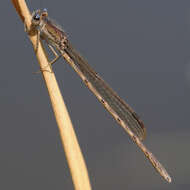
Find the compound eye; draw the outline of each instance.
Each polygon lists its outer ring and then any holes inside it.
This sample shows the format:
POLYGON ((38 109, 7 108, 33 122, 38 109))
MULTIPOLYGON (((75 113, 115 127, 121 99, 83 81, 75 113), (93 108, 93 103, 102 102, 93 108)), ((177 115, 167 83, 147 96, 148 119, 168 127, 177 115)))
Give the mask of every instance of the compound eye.
POLYGON ((42 12, 42 16, 45 17, 49 16, 48 15, 47 9, 45 7, 42 12))
POLYGON ((39 14, 35 14, 37 15, 34 15, 33 19, 37 21, 41 20, 40 19, 40 15, 39 14))
POLYGON ((43 12, 47 12, 47 9, 45 8, 44 7, 43 12))

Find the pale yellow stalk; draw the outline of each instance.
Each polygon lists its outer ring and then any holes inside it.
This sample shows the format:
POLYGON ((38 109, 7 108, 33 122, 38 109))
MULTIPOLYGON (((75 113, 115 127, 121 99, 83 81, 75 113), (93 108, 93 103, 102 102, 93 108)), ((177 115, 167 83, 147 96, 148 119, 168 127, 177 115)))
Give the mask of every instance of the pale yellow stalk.
MULTIPOLYGON (((60 91, 54 74, 49 66, 47 58, 41 43, 39 43, 36 54, 41 69, 45 68, 46 71, 42 72, 46 86, 47 86, 48 91, 52 105, 56 120, 60 133, 60 135, 66 156, 70 170, 75 190, 91 190, 87 169, 80 149, 71 121, 60 91)), ((31 23, 31 15, 24 0, 11 0, 21 18, 25 23, 27 29, 30 29, 31 23)), ((37 34, 32 34, 34 35, 29 35, 29 37, 35 50, 36 50, 37 40, 37 34)))

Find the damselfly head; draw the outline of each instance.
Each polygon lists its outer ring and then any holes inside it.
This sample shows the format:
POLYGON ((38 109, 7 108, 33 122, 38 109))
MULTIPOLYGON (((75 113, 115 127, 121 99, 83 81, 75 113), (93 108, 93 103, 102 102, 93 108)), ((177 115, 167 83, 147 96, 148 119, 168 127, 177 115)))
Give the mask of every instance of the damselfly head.
POLYGON ((39 10, 41 9, 34 11, 32 14, 32 24, 35 26, 40 25, 41 20, 46 17, 48 16, 47 9, 39 10))

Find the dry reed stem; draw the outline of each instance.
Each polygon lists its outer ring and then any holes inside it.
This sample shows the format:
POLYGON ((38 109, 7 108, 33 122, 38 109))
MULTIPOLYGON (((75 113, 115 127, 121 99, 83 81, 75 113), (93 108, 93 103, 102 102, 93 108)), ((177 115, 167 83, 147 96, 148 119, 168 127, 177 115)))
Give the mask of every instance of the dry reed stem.
MULTIPOLYGON (((44 68, 47 70, 42 72, 48 91, 57 123, 59 129, 60 135, 66 156, 70 170, 75 190, 91 190, 87 169, 80 149, 71 121, 60 91, 54 74, 49 66, 47 58, 41 43, 39 43, 37 53, 36 51, 36 56, 40 65, 40 69, 44 68)), ((31 23, 31 15, 24 0, 12 0, 12 2, 23 22, 25 21, 26 28, 30 29, 31 23)), ((32 35, 28 35, 33 45, 34 49, 36 49, 37 39, 37 35, 36 34, 32 35)))

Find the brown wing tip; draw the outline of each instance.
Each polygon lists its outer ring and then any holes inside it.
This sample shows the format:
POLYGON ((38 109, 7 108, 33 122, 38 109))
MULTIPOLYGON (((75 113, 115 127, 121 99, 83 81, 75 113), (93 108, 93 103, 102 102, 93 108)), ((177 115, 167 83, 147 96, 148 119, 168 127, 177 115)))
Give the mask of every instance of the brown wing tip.
POLYGON ((133 116, 137 121, 141 127, 141 128, 143 131, 142 135, 140 139, 143 141, 146 137, 146 129, 143 122, 142 121, 136 112, 133 112, 132 114, 133 116))

